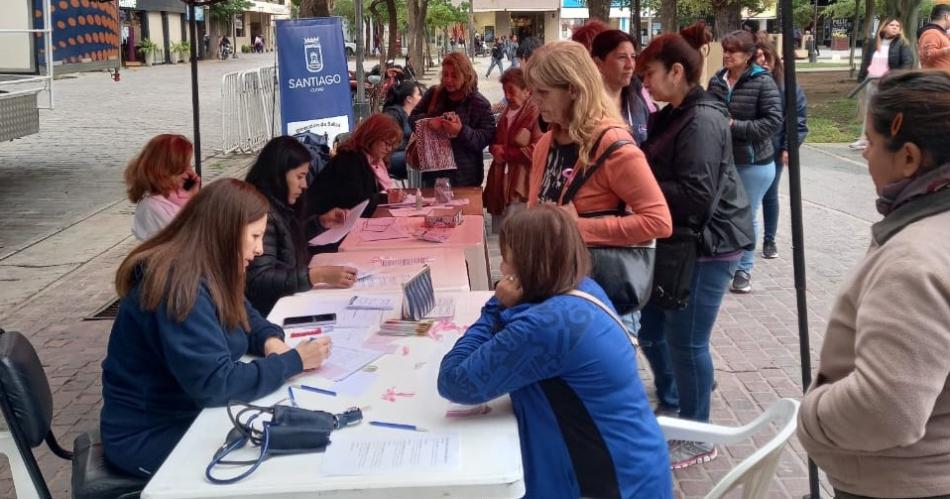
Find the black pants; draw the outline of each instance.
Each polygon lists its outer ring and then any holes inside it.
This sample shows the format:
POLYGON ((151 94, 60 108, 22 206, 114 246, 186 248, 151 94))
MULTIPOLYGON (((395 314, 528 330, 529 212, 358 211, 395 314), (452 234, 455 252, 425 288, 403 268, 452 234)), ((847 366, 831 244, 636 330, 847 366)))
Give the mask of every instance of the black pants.
MULTIPOLYGON (((835 489, 835 499, 876 499, 868 496, 863 496, 851 494, 846 492, 835 489)), ((905 498, 908 499, 950 499, 950 495, 941 495, 939 496, 934 496, 923 498, 905 498)))

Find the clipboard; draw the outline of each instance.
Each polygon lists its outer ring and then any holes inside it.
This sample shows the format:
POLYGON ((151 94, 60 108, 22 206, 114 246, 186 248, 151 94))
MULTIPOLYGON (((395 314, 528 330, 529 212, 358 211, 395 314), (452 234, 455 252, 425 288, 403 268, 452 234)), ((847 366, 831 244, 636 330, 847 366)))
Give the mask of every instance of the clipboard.
POLYGON ((402 303, 401 316, 403 320, 419 321, 432 311, 435 305, 435 298, 431 275, 431 268, 427 265, 423 265, 422 269, 407 281, 401 285, 403 297, 402 303))

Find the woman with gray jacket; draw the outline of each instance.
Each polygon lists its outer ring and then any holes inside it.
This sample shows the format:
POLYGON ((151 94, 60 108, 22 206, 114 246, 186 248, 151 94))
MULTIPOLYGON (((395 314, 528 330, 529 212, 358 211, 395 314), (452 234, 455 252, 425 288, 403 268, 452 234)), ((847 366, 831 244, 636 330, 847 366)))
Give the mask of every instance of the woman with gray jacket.
MULTIPOLYGON (((773 137, 782 125, 783 114, 781 97, 775 82, 769 72, 755 63, 756 45, 754 35, 745 31, 735 31, 725 36, 721 42, 724 50, 724 68, 715 74, 709 82, 708 91, 727 105, 729 111, 734 161, 751 206, 756 238, 759 234, 758 211, 765 193, 771 185, 775 175, 773 137)), ((754 248, 744 252, 733 277, 731 292, 751 293, 751 273, 754 263, 754 248)))

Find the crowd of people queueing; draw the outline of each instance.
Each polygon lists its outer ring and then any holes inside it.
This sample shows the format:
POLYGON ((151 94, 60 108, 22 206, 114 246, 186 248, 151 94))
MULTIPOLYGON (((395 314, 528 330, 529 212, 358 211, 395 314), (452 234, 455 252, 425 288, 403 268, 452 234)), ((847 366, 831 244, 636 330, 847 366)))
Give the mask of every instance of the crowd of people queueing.
MULTIPOLYGON (((523 67, 506 69, 500 76, 505 99, 497 124, 470 60, 452 52, 443 61, 438 85, 425 90, 413 82, 394 88, 384 112, 368 117, 336 148, 328 166, 313 172, 309 150, 292 137, 276 137, 263 148, 244 180, 224 179, 203 186, 191 167, 192 145, 182 135, 155 136, 125 170, 129 199, 137 203, 132 232, 143 242, 121 263, 115 279, 121 302, 103 365, 102 437, 107 460, 129 474, 151 477, 203 408, 260 398, 300 372, 319 367, 333 351, 329 340, 287 346, 281 328, 263 319, 280 298, 321 285, 352 287, 356 268, 309 266, 312 249, 307 240, 345 221, 346 211, 367 199, 366 217, 384 200, 404 165, 406 144, 419 120, 449 136, 457 170, 448 174, 454 186, 484 186, 485 205, 499 234, 503 276, 480 316, 443 359, 438 376, 438 392, 450 401, 473 404, 510 394, 519 427, 527 497, 673 497, 671 470, 714 460, 719 450, 705 442, 663 440, 656 414, 707 422, 715 382, 709 341, 725 293, 749 293, 757 242, 765 258, 776 258, 777 183, 787 159, 782 62, 771 42, 740 30, 723 37, 724 66, 702 87, 703 47, 713 39, 703 23, 657 37, 643 50, 629 34, 592 21, 575 32, 575 41, 553 42, 521 53, 523 67), (688 240, 693 255, 680 302, 621 307, 592 276, 597 248, 654 248, 659 258, 673 240, 688 240), (637 336, 654 376, 658 405, 650 408, 630 337, 637 336), (487 148, 492 158, 486 181, 482 153, 487 148), (261 357, 248 364, 238 361, 245 353, 261 357)), ((799 436, 803 446, 827 473, 839 497, 930 497, 950 494, 944 471, 950 462, 950 396, 945 389, 950 371, 950 247, 950 141, 950 73, 895 72, 881 79, 869 105, 865 154, 884 219, 873 227, 873 245, 833 305, 817 378, 803 400, 799 436)), ((804 93, 795 88, 798 134, 790 139, 802 143, 807 133, 804 93)))

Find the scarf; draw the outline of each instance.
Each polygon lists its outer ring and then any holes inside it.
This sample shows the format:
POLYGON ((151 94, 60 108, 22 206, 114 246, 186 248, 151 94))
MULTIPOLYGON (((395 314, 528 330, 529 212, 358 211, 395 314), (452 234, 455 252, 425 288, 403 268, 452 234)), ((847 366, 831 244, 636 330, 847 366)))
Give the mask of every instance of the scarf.
POLYGON ((950 185, 950 162, 941 166, 925 172, 918 171, 916 175, 889 184, 884 187, 880 196, 876 202, 878 212, 886 216, 900 206, 914 198, 935 192, 950 185))

